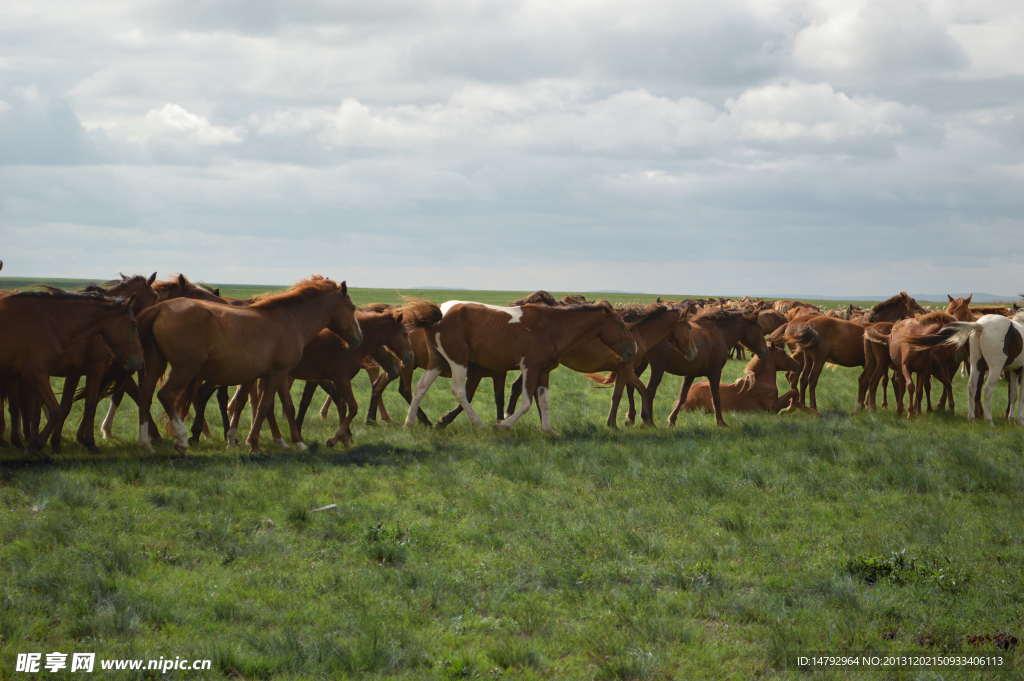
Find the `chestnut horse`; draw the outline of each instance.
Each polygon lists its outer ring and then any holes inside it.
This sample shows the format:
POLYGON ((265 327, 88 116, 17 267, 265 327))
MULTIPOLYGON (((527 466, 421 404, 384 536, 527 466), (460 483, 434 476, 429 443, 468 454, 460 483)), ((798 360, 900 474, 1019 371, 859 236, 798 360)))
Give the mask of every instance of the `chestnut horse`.
MULTIPOLYGON (((727 361, 729 350, 739 342, 761 359, 767 356, 768 350, 758 319, 758 313, 753 307, 741 310, 719 310, 704 312, 690 318, 692 340, 697 349, 697 356, 689 360, 664 340, 649 349, 643 361, 637 366, 636 373, 641 376, 649 363, 652 373, 647 384, 650 411, 640 411, 643 424, 653 425, 653 406, 659 385, 666 373, 684 377, 679 396, 668 418, 668 425, 673 427, 695 377, 706 376, 709 380, 716 421, 721 426, 727 425, 722 417, 719 386, 722 371, 727 361)), ((626 422, 630 423, 636 418, 631 386, 626 388, 630 404, 626 422)))
MULTIPOLYGON (((694 307, 690 306, 680 308, 656 303, 645 306, 633 305, 615 308, 625 322, 637 346, 637 353, 625 362, 609 347, 596 338, 573 348, 560 358, 560 364, 579 373, 587 374, 591 380, 607 383, 614 381, 614 388, 606 424, 611 428, 617 428, 617 410, 624 390, 628 384, 640 392, 643 406, 650 407, 646 389, 635 372, 636 365, 642 361, 648 350, 663 341, 667 341, 673 349, 690 359, 695 357, 697 351, 692 339, 691 328, 688 318, 694 307), (606 377, 592 375, 605 371, 613 372, 606 377)), ((518 379, 513 384, 506 413, 511 415, 522 391, 522 381, 518 379)))
MULTIPOLYGON (((0 298, 0 329, 17 329, 17 333, 0 333, 0 387, 20 386, 19 393, 30 403, 33 397, 40 400, 46 412, 46 424, 28 443, 28 450, 40 451, 59 420, 60 406, 50 386, 50 376, 63 357, 67 347, 94 335, 101 335, 105 344, 122 363, 125 371, 134 372, 142 366, 142 352, 137 331, 136 320, 131 310, 134 298, 110 298, 97 293, 73 293, 49 287, 46 291, 17 293, 0 298)), ((12 413, 12 437, 18 424, 16 415, 12 413)))
POLYGON ((439 323, 426 329, 431 353, 430 366, 417 385, 405 424, 407 428, 413 424, 419 404, 446 361, 452 371, 452 392, 473 423, 482 427, 482 422, 468 401, 465 387, 470 361, 492 371, 520 370, 524 379, 523 404, 518 411, 497 424, 499 428, 510 428, 531 406, 535 394, 541 414, 542 429, 552 431, 548 411, 548 373, 558 365, 559 358, 571 348, 598 337, 626 362, 636 354, 636 346, 625 324, 609 303, 602 303, 552 307, 531 304, 508 307, 499 307, 461 301, 449 301, 440 307, 444 316, 439 323))
MULTIPOLYGON (((273 405, 274 396, 287 389, 288 372, 301 360, 304 347, 324 328, 334 331, 354 348, 361 342, 361 333, 354 315, 355 307, 348 295, 347 285, 315 275, 282 293, 269 296, 248 307, 237 307, 216 303, 181 298, 163 302, 145 311, 140 318, 140 334, 145 352, 146 367, 141 391, 139 447, 151 452, 148 430, 151 403, 158 379, 170 363, 171 371, 158 395, 175 433, 175 448, 183 454, 188 450, 188 433, 175 408, 175 398, 196 379, 223 385, 240 385, 253 382, 262 377, 267 380, 247 441, 252 451, 258 451, 260 426, 273 405)), ((285 414, 290 424, 292 440, 300 450, 305 448, 295 425, 293 410, 289 411, 285 402, 285 414)), ((237 429, 237 413, 230 430, 237 429)))
MULTIPOLYGON (((771 346, 765 359, 755 357, 747 365, 744 376, 733 383, 719 386, 722 412, 767 412, 776 414, 783 410, 803 410, 818 415, 815 411, 798 403, 798 391, 792 389, 780 397, 775 373, 782 371, 798 371, 801 366, 782 349, 771 346)), ((681 410, 714 413, 714 407, 709 381, 694 384, 688 394, 681 410)))

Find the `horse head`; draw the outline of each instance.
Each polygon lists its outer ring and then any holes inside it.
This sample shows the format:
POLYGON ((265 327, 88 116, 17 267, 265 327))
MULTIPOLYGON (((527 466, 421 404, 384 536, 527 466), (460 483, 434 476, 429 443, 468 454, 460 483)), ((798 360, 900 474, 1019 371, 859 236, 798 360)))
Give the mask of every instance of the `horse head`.
POLYGON ((635 357, 637 350, 636 342, 630 333, 626 324, 610 304, 604 300, 597 304, 604 316, 604 321, 599 336, 600 340, 617 354, 623 362, 629 361, 635 357))

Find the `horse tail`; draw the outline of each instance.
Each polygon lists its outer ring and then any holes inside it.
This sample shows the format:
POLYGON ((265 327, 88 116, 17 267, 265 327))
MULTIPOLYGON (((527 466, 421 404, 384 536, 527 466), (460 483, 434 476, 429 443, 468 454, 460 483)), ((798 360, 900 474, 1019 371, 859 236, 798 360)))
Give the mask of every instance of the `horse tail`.
POLYGON ((788 322, 778 327, 767 336, 767 340, 769 344, 775 344, 783 341, 787 330, 788 322))
MULTIPOLYGON (((128 375, 121 364, 115 359, 111 359, 110 363, 104 372, 100 380, 99 400, 112 396, 122 382, 128 375)), ((85 399, 86 395, 86 389, 84 385, 76 391, 74 401, 85 399)))
POLYGON ((981 324, 974 322, 954 322, 946 326, 936 333, 921 335, 908 335, 902 340, 913 348, 932 348, 941 345, 948 345, 956 347, 963 346, 974 333, 980 334, 983 328, 981 324))
POLYGON ((180 418, 183 420, 189 416, 193 399, 196 397, 200 385, 197 378, 193 378, 183 391, 175 396, 174 407, 180 418))
POLYGON ((795 345, 802 350, 808 350, 817 347, 821 340, 819 334, 810 326, 806 324, 798 324, 792 329, 788 329, 784 335, 786 341, 795 345))
POLYGON ((884 333, 875 327, 868 327, 865 331, 865 338, 869 341, 881 345, 888 345, 890 341, 890 335, 884 333))
MULTIPOLYGON (((590 380, 603 386, 610 386, 614 384, 615 380, 615 375, 611 372, 605 375, 597 373, 584 374, 585 377, 590 380)), ((592 389, 599 386, 591 386, 592 389)))

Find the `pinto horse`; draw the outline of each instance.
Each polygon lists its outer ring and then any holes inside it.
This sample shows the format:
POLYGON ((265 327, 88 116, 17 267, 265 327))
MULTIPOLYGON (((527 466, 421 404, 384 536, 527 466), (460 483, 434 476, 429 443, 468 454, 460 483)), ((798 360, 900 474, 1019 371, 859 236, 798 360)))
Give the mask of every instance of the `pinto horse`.
MULTIPOLYGON (((110 298, 98 293, 73 293, 49 287, 46 291, 17 293, 0 298, 0 329, 18 329, 17 333, 0 333, 0 387, 18 385, 20 396, 39 398, 46 412, 46 424, 28 443, 28 450, 40 451, 59 420, 61 407, 50 386, 50 376, 63 357, 67 347, 94 335, 100 335, 106 345, 122 363, 125 371, 134 372, 142 366, 143 351, 140 345, 136 321, 131 309, 134 298, 110 298)), ((12 413, 12 432, 17 425, 18 418, 12 413)))
POLYGON ((470 361, 492 371, 520 370, 524 380, 523 405, 513 414, 496 424, 500 428, 509 428, 532 406, 531 398, 536 394, 543 430, 552 431, 548 411, 549 390, 548 385, 549 372, 557 366, 560 358, 570 349, 595 338, 614 349, 624 362, 636 355, 636 345, 625 324, 609 303, 602 303, 553 307, 529 304, 520 306, 500 307, 460 301, 450 301, 441 306, 443 317, 439 323, 426 329, 431 352, 430 366, 417 385, 405 424, 407 428, 413 424, 420 401, 441 371, 444 359, 452 370, 452 392, 475 426, 484 425, 467 399, 466 382, 470 361))
MULTIPOLYGON (((801 366, 782 349, 770 346, 767 356, 763 359, 756 357, 749 362, 745 370, 745 375, 733 383, 719 386, 722 412, 768 412, 776 415, 781 411, 803 410, 818 415, 815 411, 798 403, 798 391, 792 389, 780 397, 775 373, 782 371, 798 371, 801 366)), ((682 407, 683 411, 702 411, 708 413, 714 412, 710 383, 705 381, 693 385, 682 407)))
POLYGON ((917 336, 908 336, 904 341, 916 348, 932 348, 944 345, 960 347, 968 343, 971 371, 968 386, 968 420, 973 421, 975 417, 974 403, 982 370, 981 365, 982 360, 987 366, 989 374, 984 386, 984 417, 987 423, 992 424, 991 401, 993 392, 1001 374, 1007 372, 1010 392, 1008 416, 1013 417, 1013 404, 1017 405, 1015 418, 1019 425, 1024 425, 1024 400, 1020 400, 1018 387, 1024 368, 1024 312, 1019 312, 1010 318, 999 315, 984 315, 975 322, 956 322, 949 324, 937 333, 917 336))
MULTIPOLYGON (((145 311, 140 318, 140 334, 145 350, 146 365, 141 393, 139 447, 151 452, 148 429, 151 403, 158 379, 170 363, 171 371, 158 396, 171 422, 175 436, 175 448, 183 454, 188 450, 188 433, 175 407, 175 398, 194 381, 203 380, 222 385, 243 385, 266 377, 266 388, 260 400, 247 441, 252 451, 258 451, 260 427, 273 405, 274 397, 288 389, 288 372, 301 360, 304 347, 326 327, 340 336, 352 347, 358 347, 362 337, 346 285, 315 275, 284 292, 267 297, 247 308, 182 298, 163 302, 145 311)), ((305 448, 295 424, 294 412, 282 398, 293 441, 300 450, 305 448)), ((231 424, 231 431, 237 430, 237 412, 231 424)))

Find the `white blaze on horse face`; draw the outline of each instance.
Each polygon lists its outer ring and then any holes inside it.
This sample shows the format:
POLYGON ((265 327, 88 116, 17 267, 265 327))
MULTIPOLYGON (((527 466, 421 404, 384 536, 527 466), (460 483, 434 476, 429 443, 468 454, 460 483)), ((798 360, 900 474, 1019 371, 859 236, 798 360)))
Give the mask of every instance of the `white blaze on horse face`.
POLYGON ((521 307, 517 306, 513 307, 503 307, 469 301, 452 301, 444 302, 440 307, 443 316, 453 307, 460 304, 469 305, 475 305, 484 307, 509 314, 511 318, 508 324, 520 323, 523 312, 521 307))

